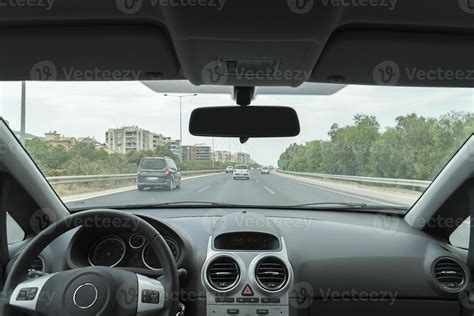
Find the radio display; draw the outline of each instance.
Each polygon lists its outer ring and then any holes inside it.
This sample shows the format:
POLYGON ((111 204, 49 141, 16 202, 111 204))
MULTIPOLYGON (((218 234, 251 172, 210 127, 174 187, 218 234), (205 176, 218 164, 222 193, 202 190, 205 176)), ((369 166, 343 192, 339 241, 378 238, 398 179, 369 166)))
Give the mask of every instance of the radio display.
POLYGON ((227 233, 220 235, 215 238, 214 245, 216 249, 227 250, 247 250, 251 251, 256 250, 275 250, 279 249, 279 242, 278 238, 272 235, 264 233, 246 232, 238 232, 236 233, 227 233))

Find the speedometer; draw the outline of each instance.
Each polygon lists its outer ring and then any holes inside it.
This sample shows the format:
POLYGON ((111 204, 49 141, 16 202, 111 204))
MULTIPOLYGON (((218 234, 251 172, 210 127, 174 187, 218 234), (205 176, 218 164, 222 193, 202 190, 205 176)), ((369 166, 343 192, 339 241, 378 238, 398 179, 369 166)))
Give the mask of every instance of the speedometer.
POLYGON ((89 264, 96 266, 104 266, 113 267, 117 265, 124 258, 126 250, 126 246, 124 241, 119 237, 114 236, 110 236, 102 239, 98 241, 95 245, 90 248, 89 253, 89 264))

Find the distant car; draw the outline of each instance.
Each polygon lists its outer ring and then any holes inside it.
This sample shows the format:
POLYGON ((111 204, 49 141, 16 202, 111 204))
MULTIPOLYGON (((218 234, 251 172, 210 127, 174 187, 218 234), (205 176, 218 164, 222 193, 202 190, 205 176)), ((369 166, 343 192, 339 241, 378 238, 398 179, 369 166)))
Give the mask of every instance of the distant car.
POLYGON ((238 165, 234 168, 233 173, 233 177, 234 181, 236 179, 243 178, 249 180, 250 178, 250 173, 249 169, 247 165, 238 165))
POLYGON ((251 171, 254 171, 256 169, 253 167, 251 167, 251 171))
POLYGON ((270 169, 267 167, 262 167, 261 170, 261 174, 267 174, 267 176, 270 172, 270 169))
POLYGON ((137 190, 142 191, 146 188, 167 188, 170 192, 176 188, 180 188, 181 184, 181 176, 175 163, 174 160, 168 157, 145 157, 141 159, 138 169, 137 176, 137 190))
POLYGON ((233 166, 227 166, 226 171, 226 173, 232 173, 234 169, 233 166))

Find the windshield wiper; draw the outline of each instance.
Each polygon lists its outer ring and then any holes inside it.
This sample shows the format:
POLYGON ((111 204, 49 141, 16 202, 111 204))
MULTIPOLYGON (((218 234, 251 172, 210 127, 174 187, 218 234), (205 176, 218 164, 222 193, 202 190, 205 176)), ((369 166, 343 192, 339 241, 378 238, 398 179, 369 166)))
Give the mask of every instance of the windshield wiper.
POLYGON ((333 205, 337 205, 345 207, 356 208, 362 208, 367 207, 367 204, 363 203, 356 203, 336 202, 314 202, 312 203, 307 203, 289 206, 289 208, 299 208, 311 206, 316 206, 333 205))
POLYGON ((379 212, 381 211, 399 214, 405 214, 408 208, 403 206, 383 205, 370 205, 363 203, 336 202, 316 202, 312 203, 307 203, 289 206, 287 208, 313 208, 317 209, 322 208, 327 209, 325 206, 335 205, 340 206, 340 209, 348 209, 354 211, 354 210, 369 211, 379 212))
POLYGON ((176 201, 174 202, 166 202, 154 204, 135 204, 120 206, 120 208, 129 209, 153 208, 161 208, 177 206, 188 206, 186 207, 194 206, 198 206, 202 207, 202 206, 225 207, 241 207, 243 206, 229 203, 212 202, 200 201, 176 201))

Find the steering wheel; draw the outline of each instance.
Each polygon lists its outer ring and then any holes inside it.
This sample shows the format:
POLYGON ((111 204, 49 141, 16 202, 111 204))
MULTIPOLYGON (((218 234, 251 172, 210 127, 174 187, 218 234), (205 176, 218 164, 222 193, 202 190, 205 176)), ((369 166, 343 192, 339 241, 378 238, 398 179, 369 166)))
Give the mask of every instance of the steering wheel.
POLYGON ((132 214, 113 210, 99 209, 79 212, 55 222, 40 233, 28 244, 14 262, 5 282, 4 291, 10 295, 9 304, 13 309, 17 308, 31 314, 54 315, 130 315, 159 314, 165 316, 175 316, 178 306, 178 300, 179 280, 175 261, 171 252, 164 239, 154 227, 142 219, 132 214), (80 226, 101 228, 106 227, 134 229, 145 237, 159 258, 163 269, 163 277, 159 280, 116 268, 98 266, 81 268, 49 274, 39 277, 25 280, 25 275, 30 263, 38 256, 42 249, 63 233, 80 226))

